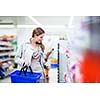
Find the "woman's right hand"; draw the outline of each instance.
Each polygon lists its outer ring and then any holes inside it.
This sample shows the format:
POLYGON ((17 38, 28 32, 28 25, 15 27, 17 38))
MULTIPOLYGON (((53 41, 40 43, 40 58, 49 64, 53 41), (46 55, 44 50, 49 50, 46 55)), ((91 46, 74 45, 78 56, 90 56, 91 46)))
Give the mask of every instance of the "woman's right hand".
POLYGON ((28 64, 24 62, 23 64, 24 68, 25 66, 28 67, 28 64))

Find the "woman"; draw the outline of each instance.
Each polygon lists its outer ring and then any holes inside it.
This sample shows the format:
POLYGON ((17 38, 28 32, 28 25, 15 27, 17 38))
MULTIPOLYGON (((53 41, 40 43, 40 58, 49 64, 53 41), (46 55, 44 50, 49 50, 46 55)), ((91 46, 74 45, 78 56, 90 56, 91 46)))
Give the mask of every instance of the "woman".
POLYGON ((34 72, 38 72, 42 73, 41 82, 45 82, 44 66, 44 65, 48 58, 51 53, 50 54, 51 50, 49 53, 48 52, 46 56, 44 56, 44 44, 43 46, 42 42, 45 32, 42 28, 38 27, 39 28, 34 29, 32 33, 32 38, 31 38, 29 43, 24 43, 21 47, 20 49, 19 47, 16 55, 16 63, 17 63, 21 66, 31 66, 31 67, 33 71, 34 72))

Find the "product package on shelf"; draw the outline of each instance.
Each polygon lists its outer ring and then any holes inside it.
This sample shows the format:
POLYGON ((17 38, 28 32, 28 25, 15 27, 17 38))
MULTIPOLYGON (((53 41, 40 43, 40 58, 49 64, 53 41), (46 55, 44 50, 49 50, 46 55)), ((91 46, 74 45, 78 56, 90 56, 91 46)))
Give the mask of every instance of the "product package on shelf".
POLYGON ((14 68, 14 59, 15 55, 13 54, 15 54, 17 42, 15 42, 16 40, 16 36, 12 35, 1 35, 0 38, 0 77, 3 78, 9 75, 9 74, 14 68))

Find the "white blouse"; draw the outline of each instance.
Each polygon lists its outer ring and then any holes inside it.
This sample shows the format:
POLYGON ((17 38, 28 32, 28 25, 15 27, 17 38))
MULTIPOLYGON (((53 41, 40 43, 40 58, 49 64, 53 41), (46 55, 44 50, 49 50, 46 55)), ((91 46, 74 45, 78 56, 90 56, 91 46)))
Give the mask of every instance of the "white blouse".
POLYGON ((25 43, 20 46, 22 47, 19 47, 17 51, 16 55, 15 59, 16 57, 15 62, 17 63, 21 66, 23 66, 24 63, 28 65, 29 67, 30 65, 34 73, 35 72, 43 72, 44 70, 43 66, 45 62, 45 56, 40 47, 36 48, 32 47, 31 43, 25 43))

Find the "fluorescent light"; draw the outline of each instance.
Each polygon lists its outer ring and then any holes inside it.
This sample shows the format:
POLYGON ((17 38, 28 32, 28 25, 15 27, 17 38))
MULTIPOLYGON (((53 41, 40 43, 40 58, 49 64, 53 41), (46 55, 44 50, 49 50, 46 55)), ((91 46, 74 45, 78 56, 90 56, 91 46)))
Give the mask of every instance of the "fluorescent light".
POLYGON ((43 24, 41 24, 33 17, 32 16, 28 16, 35 24, 41 26, 43 24))
POLYGON ((0 28, 14 28, 14 25, 0 25, 0 28))

